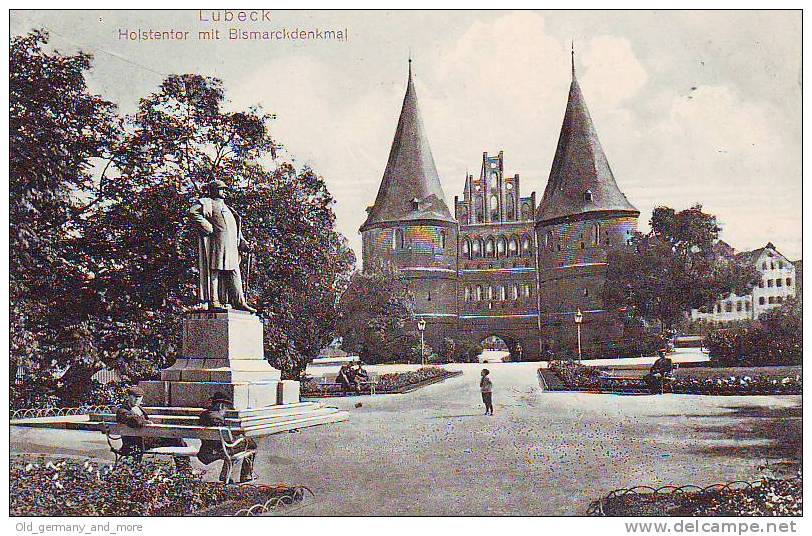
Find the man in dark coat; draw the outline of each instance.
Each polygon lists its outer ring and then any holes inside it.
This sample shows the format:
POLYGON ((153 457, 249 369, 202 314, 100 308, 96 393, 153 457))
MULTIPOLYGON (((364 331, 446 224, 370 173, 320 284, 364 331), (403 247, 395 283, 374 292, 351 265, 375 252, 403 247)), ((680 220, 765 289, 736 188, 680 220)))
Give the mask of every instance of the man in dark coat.
POLYGON ((355 372, 352 368, 351 363, 344 363, 339 370, 336 378, 336 382, 340 384, 345 391, 355 384, 355 372))
MULTIPOLYGON (((231 407, 231 401, 222 393, 217 392, 212 396, 210 407, 199 416, 199 425, 207 427, 226 427, 225 413, 227 408, 231 407)), ((219 480, 225 482, 228 477, 228 467, 225 462, 226 454, 223 450, 223 446, 219 440, 203 440, 197 456, 201 463, 208 465, 218 460, 224 460, 219 480)), ((239 483, 247 482, 253 479, 253 470, 254 454, 252 453, 243 458, 241 462, 240 478, 239 483)), ((245 438, 242 443, 228 452, 230 456, 245 449, 255 451, 257 447, 256 443, 250 438, 245 438)))
MULTIPOLYGON (((127 390, 127 400, 116 410, 116 422, 138 430, 152 423, 146 411, 141 405, 143 401, 143 391, 134 385, 127 390)), ((148 438, 123 435, 121 454, 126 455, 132 455, 137 461, 141 460, 143 451, 151 448, 164 447, 187 446, 183 439, 165 438, 148 438)), ((174 458, 175 467, 186 469, 191 467, 189 460, 185 457, 178 456, 174 458)))
MULTIPOLYGON (((116 422, 127 426, 131 428, 139 429, 151 423, 146 412, 141 406, 143 399, 143 393, 138 387, 132 387, 127 390, 127 397, 125 402, 120 406, 116 412, 116 422)), ((124 455, 134 455, 139 461, 141 457, 140 452, 146 449, 145 438, 144 437, 126 436, 122 436, 122 444, 121 453, 124 455)))
POLYGON ((646 378, 649 385, 650 392, 654 394, 663 392, 665 380, 670 377, 673 372, 674 366, 672 360, 666 356, 666 350, 661 348, 658 352, 658 359, 652 365, 646 378))

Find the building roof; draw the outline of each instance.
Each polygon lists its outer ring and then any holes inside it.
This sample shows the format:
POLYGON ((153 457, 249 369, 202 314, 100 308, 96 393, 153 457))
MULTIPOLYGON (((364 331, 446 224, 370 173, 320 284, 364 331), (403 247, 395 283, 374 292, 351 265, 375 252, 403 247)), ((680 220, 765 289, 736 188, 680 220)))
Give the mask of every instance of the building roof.
POLYGON ((448 208, 420 114, 417 97, 413 82, 410 59, 407 88, 387 164, 374 205, 368 209, 368 218, 361 227, 361 232, 378 224, 418 220, 430 220, 454 223, 455 221, 448 208))
POLYGON ((639 215, 639 211, 630 203, 618 187, 599 140, 573 68, 573 74, 565 113, 557 147, 547 185, 536 216, 536 221, 543 222, 591 212, 618 211, 639 215))
POLYGON ((768 242, 765 246, 751 251, 744 251, 736 254, 736 258, 743 263, 750 263, 755 264, 764 252, 768 250, 775 252, 775 254, 790 262, 785 256, 778 251, 772 242, 768 242))

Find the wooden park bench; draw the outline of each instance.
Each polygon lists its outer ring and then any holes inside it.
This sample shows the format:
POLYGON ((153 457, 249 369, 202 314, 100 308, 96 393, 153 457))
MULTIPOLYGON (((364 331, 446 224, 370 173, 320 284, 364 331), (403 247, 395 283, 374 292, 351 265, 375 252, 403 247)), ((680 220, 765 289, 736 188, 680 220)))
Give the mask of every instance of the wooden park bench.
POLYGON ((121 424, 106 423, 103 428, 108 444, 115 457, 114 468, 124 458, 131 458, 139 460, 144 456, 165 456, 175 458, 191 458, 197 456, 198 448, 189 446, 169 446, 144 449, 137 449, 127 452, 123 451, 123 437, 194 439, 220 441, 224 456, 223 460, 225 465, 223 473, 227 475, 225 483, 232 482, 231 474, 236 463, 246 458, 255 456, 256 452, 255 448, 250 448, 243 434, 235 436, 231 428, 225 427, 208 427, 189 425, 165 424, 149 424, 141 428, 134 428, 121 424))
MULTIPOLYGON (((602 385, 601 390, 608 392, 650 392, 650 386, 646 381, 645 376, 617 375, 609 373, 602 374, 600 380, 602 385), (628 385, 628 388, 616 388, 604 387, 604 385, 610 381, 619 381, 628 385)), ((661 378, 660 389, 660 394, 663 394, 666 390, 665 386, 670 384, 675 380, 674 373, 679 367, 679 363, 674 363, 671 373, 667 374, 661 378)))

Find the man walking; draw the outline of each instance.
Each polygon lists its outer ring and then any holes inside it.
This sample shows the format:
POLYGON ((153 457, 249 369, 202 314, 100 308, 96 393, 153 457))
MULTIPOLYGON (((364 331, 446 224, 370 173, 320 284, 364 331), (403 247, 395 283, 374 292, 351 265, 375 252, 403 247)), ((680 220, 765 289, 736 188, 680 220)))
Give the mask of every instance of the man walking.
POLYGON ((489 370, 484 368, 481 372, 480 388, 483 401, 485 405, 485 415, 493 415, 492 394, 492 383, 489 377, 489 370))

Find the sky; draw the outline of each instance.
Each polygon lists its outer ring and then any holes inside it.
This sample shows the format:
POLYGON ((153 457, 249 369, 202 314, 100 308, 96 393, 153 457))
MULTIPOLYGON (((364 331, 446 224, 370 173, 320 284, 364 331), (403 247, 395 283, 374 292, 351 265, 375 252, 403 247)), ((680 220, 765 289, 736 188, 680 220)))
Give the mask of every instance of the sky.
POLYGON ((421 112, 449 207, 462 191, 466 172, 478 173, 483 152, 505 152, 505 173, 521 175, 522 196, 536 190, 539 202, 548 177, 565 108, 570 78, 570 49, 574 41, 576 73, 605 152, 621 190, 641 212, 640 229, 646 231, 652 208, 663 205, 681 209, 698 202, 717 217, 724 228, 720 236, 738 250, 754 249, 771 241, 789 259, 801 258, 801 11, 393 11, 271 11, 267 22, 213 22, 216 12, 195 11, 12 11, 11 35, 37 28, 51 29, 53 46, 64 53, 81 49, 95 54, 94 66, 88 77, 91 88, 130 114, 140 98, 156 90, 164 73, 198 73, 222 79, 234 110, 257 104, 278 117, 271 125, 272 134, 300 164, 310 164, 325 180, 336 201, 337 226, 360 258, 360 227, 380 185, 405 90, 408 58, 411 54, 421 112), (227 40, 229 27, 243 30, 318 29, 347 31, 347 40, 227 40), (120 30, 190 31, 186 41, 135 41, 120 38, 120 30), (220 28, 220 41, 200 41, 197 32, 220 28))

